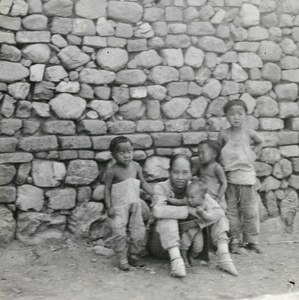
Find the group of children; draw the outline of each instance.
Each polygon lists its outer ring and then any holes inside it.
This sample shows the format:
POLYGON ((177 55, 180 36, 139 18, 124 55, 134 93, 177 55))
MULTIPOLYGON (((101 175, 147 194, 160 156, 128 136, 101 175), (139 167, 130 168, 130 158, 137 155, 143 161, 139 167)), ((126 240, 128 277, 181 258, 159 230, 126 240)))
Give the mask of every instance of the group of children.
MULTIPOLYGON (((263 140, 254 130, 248 129, 245 125, 247 110, 246 104, 240 99, 228 101, 224 108, 224 112, 231 127, 221 130, 217 141, 207 140, 200 142, 198 146, 198 170, 188 186, 186 191, 187 197, 178 202, 168 203, 172 205, 184 205, 195 208, 196 213, 193 218, 198 226, 188 226, 181 222, 180 227, 180 252, 186 266, 195 265, 195 259, 203 247, 203 242, 201 222, 208 222, 213 215, 215 209, 222 212, 224 217, 229 223, 230 251, 234 253, 239 253, 239 248, 242 242, 250 249, 260 252, 258 241, 259 227, 259 220, 257 198, 257 193, 255 185, 256 179, 253 163, 262 148, 263 140)), ((113 139, 110 144, 110 150, 116 163, 107 170, 105 182, 105 200, 107 213, 110 218, 113 232, 112 242, 114 250, 118 259, 120 269, 129 271, 129 265, 136 266, 144 265, 139 258, 140 251, 144 248, 146 231, 142 216, 139 194, 139 186, 152 197, 154 203, 156 199, 155 192, 144 179, 140 165, 133 160, 133 145, 124 135, 113 139)), ((231 274, 237 275, 237 271, 232 269, 231 274)))

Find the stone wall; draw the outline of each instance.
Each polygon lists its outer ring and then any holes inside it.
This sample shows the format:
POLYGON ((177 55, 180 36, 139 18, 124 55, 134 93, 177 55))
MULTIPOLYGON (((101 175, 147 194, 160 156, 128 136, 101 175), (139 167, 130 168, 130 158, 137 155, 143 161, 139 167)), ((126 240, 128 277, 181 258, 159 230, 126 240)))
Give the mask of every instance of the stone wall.
POLYGON ((196 144, 205 138, 215 139, 220 129, 228 125, 222 110, 224 104, 235 97, 245 101, 249 107, 248 127, 258 130, 267 142, 260 158, 255 164, 260 184, 262 220, 281 217, 286 231, 292 232, 293 219, 298 208, 299 170, 299 118, 298 95, 299 71, 299 0, 146 0, 140 1, 78 0, 0 0, 0 212, 0 241, 7 242, 15 236, 26 243, 40 243, 49 238, 60 238, 67 229, 79 237, 105 238, 110 230, 104 212, 102 175, 111 157, 107 147, 112 136, 123 134, 131 138, 135 146, 134 158, 143 165, 147 180, 153 182, 168 177, 169 157, 174 153, 188 153, 196 159, 196 144))

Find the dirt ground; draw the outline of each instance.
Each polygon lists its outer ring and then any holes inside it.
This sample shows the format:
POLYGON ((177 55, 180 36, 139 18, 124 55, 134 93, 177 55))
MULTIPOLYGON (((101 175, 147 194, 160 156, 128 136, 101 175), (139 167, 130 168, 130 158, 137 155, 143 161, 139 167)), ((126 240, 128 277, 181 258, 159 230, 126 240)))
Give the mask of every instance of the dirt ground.
POLYGON ((45 299, 77 300, 96 299, 130 299, 134 300, 163 299, 191 299, 209 300, 214 299, 241 299, 254 297, 266 294, 278 295, 276 299, 281 299, 281 294, 289 293, 287 281, 291 279, 299 284, 299 243, 289 242, 270 244, 262 243, 263 253, 259 254, 247 251, 240 255, 233 255, 234 262, 239 272, 239 276, 235 277, 220 271, 216 266, 216 257, 212 253, 210 265, 189 268, 187 277, 182 279, 173 278, 169 274, 169 261, 150 258, 146 259, 147 264, 145 268, 134 268, 128 272, 123 272, 118 269, 115 257, 109 258, 95 254, 92 249, 94 245, 83 242, 76 242, 70 238, 63 241, 50 243, 38 246, 27 246, 15 241, 5 248, 0 249, 0 299, 26 300, 45 299))

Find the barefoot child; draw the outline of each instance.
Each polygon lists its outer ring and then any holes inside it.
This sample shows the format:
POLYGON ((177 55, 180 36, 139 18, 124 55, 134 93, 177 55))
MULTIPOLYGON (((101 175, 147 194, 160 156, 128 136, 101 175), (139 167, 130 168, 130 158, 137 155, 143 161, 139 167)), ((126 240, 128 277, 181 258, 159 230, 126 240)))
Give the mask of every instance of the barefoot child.
POLYGON ((120 270, 129 271, 129 264, 133 266, 144 266, 139 259, 140 250, 143 250, 145 240, 145 226, 142 219, 141 202, 139 195, 139 185, 150 195, 154 194, 151 188, 146 182, 143 176, 141 167, 137 162, 133 161, 133 149, 131 141, 127 138, 123 136, 119 136, 111 140, 109 149, 116 163, 107 170, 105 181, 105 202, 108 216, 111 218, 111 224, 113 232, 112 241, 112 247, 116 254, 119 264, 120 270), (130 238, 129 246, 127 243, 127 230, 130 238))
POLYGON ((221 165, 216 161, 220 154, 220 146, 218 142, 211 140, 206 140, 198 143, 199 167, 199 171, 198 175, 200 179, 204 181, 207 185, 208 190, 208 194, 218 203, 225 212, 227 207, 225 199, 225 192, 227 188, 227 182, 226 178, 225 173, 221 165))
POLYGON ((236 99, 230 101, 225 105, 224 112, 229 123, 230 127, 221 131, 219 135, 218 140, 221 146, 221 159, 228 182, 228 187, 226 192, 227 210, 227 218, 229 219, 231 240, 231 252, 238 253, 241 233, 243 233, 243 242, 247 244, 248 248, 254 250, 259 253, 260 249, 258 244, 259 226, 259 220, 257 200, 257 193, 255 185, 256 181, 256 175, 253 163, 263 146, 263 138, 253 130, 246 128, 245 123, 246 120, 247 106, 242 100, 236 99), (253 143, 253 148, 250 147, 253 143))
POLYGON ((218 266, 222 269, 233 275, 237 276, 238 274, 228 251, 228 239, 227 235, 228 227, 228 222, 222 209, 219 205, 207 192, 207 187, 206 183, 199 180, 194 180, 189 184, 187 189, 188 203, 190 207, 195 208, 198 218, 190 221, 184 221, 179 224, 181 235, 181 254, 184 260, 186 266, 195 265, 195 261, 194 260, 202 250, 203 246, 203 238, 201 229, 206 222, 211 224, 211 235, 214 243, 217 247, 218 261, 218 266), (216 219, 220 219, 212 225, 210 222, 216 219))

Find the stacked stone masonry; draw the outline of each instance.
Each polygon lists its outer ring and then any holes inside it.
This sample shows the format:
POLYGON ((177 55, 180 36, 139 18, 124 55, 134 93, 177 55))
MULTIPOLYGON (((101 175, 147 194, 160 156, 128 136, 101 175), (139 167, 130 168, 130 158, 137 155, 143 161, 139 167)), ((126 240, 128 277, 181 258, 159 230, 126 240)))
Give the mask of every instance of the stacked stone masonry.
POLYGON ((245 100, 249 110, 247 126, 256 130, 265 138, 266 143, 259 159, 255 164, 259 185, 261 217, 263 221, 280 217, 287 231, 291 232, 298 205, 299 175, 299 111, 298 100, 299 66, 299 0, 140 0, 136 1, 84 0, 0 0, 0 178, 1 242, 7 242, 15 237, 27 243, 40 243, 49 238, 60 238, 67 230, 79 237, 87 237, 93 239, 105 238, 110 234, 103 203, 103 174, 112 157, 107 148, 112 137, 122 134, 130 137, 135 147, 134 158, 142 164, 147 179, 153 183, 168 176, 169 157, 176 153, 187 153, 196 160, 198 142, 205 139, 216 139, 219 131, 228 125, 222 109, 225 103, 235 98, 245 100))

